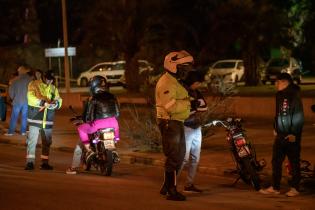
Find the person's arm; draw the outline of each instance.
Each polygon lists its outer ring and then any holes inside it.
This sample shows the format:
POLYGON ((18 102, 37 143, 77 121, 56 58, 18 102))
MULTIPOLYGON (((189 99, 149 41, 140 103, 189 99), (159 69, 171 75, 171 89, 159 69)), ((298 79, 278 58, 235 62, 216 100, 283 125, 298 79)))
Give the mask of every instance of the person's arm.
POLYGON ((15 82, 13 82, 9 87, 8 91, 10 99, 12 99, 13 100, 15 96, 15 82))
POLYGON ((60 109, 62 105, 62 98, 60 97, 58 89, 53 85, 52 84, 52 89, 54 89, 53 93, 54 95, 52 99, 53 101, 53 103, 57 103, 57 107, 55 108, 60 109))
POLYGON ((175 84, 170 84, 166 87, 161 87, 160 94, 162 94, 162 101, 164 108, 167 112, 171 114, 174 113, 179 113, 186 110, 190 105, 190 101, 189 97, 181 99, 179 99, 175 96, 177 95, 176 92, 177 88, 175 84))
POLYGON ((115 109, 115 116, 117 119, 120 115, 120 111, 119 104, 116 97, 115 99, 114 97, 115 109))

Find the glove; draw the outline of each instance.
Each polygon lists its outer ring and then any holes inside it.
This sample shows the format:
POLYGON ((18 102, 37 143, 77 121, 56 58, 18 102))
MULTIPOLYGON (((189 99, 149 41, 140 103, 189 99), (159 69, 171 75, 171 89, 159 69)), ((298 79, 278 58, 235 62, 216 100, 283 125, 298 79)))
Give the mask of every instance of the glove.
POLYGON ((191 103, 191 108, 192 110, 196 110, 200 105, 200 101, 198 100, 193 100, 189 103, 191 103))

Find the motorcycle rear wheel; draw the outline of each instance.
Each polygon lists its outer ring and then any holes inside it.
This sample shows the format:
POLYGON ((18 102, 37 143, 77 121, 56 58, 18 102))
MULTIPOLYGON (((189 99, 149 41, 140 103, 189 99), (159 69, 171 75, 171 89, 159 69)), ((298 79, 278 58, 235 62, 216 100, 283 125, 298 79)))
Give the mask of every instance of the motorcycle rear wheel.
POLYGON ((255 189, 255 190, 259 190, 260 188, 260 181, 259 176, 256 170, 251 162, 251 158, 248 157, 241 160, 239 164, 240 164, 239 174, 241 179, 247 184, 251 184, 255 189))
POLYGON ((112 172, 113 162, 113 156, 112 151, 103 149, 106 151, 101 155, 103 155, 102 160, 100 162, 100 170, 102 174, 103 175, 107 176, 111 176, 112 172))

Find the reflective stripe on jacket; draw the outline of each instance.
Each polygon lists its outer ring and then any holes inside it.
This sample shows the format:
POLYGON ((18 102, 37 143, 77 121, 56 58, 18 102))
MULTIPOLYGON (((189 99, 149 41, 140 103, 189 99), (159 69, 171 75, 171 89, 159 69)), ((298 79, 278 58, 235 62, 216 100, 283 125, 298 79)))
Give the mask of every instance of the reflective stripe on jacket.
POLYGON ((180 121, 184 122, 183 121, 188 118, 190 111, 190 102, 187 90, 177 81, 178 80, 167 72, 162 75, 157 83, 155 92, 156 102, 157 118, 164 119, 168 119, 180 121))
POLYGON ((52 84, 48 85, 42 82, 42 81, 37 80, 31 82, 28 87, 28 91, 27 95, 29 108, 28 111, 28 121, 29 125, 30 125, 43 128, 52 128, 54 119, 55 109, 43 108, 41 107, 41 103, 45 102, 50 103, 54 101, 58 103, 58 105, 56 109, 60 108, 62 104, 62 100, 59 95, 58 89, 53 85, 52 84))

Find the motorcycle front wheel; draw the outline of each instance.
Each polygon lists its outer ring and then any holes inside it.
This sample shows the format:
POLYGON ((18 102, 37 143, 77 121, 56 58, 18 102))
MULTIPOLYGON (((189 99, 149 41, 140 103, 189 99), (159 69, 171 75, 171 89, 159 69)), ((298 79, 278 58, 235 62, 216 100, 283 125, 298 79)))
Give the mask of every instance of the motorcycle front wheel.
POLYGON ((260 180, 258 174, 256 170, 251 162, 251 158, 249 157, 241 160, 240 161, 240 165, 239 174, 241 179, 247 184, 251 184, 255 189, 257 192, 260 188, 260 180))
POLYGON ((112 151, 108 150, 107 149, 106 151, 104 147, 104 151, 102 154, 102 160, 100 162, 100 170, 102 174, 103 175, 107 176, 111 176, 112 172, 113 162, 113 156, 112 151))

